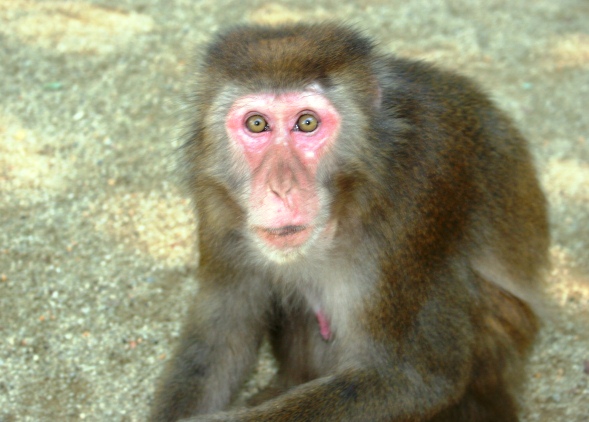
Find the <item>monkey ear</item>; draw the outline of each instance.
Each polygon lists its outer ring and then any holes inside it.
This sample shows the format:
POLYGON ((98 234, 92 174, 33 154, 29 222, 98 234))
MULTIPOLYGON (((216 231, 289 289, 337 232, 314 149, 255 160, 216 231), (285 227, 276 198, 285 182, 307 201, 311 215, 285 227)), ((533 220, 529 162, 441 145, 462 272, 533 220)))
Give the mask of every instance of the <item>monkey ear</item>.
POLYGON ((374 87, 374 94, 373 105, 376 110, 380 109, 382 105, 382 89, 378 81, 379 80, 375 80, 374 87))

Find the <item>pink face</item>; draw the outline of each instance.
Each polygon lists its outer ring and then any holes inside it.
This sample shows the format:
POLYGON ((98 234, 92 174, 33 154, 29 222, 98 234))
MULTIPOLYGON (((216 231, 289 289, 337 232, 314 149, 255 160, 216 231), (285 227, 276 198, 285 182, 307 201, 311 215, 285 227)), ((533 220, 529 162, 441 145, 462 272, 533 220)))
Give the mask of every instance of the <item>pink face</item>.
POLYGON ((255 234, 269 247, 280 250, 287 250, 299 247, 306 243, 317 229, 315 225, 320 212, 320 198, 315 178, 319 162, 335 141, 340 127, 340 115, 327 98, 318 92, 310 90, 280 94, 253 94, 242 97, 235 101, 228 114, 226 128, 229 137, 243 154, 252 175, 249 221, 255 234))

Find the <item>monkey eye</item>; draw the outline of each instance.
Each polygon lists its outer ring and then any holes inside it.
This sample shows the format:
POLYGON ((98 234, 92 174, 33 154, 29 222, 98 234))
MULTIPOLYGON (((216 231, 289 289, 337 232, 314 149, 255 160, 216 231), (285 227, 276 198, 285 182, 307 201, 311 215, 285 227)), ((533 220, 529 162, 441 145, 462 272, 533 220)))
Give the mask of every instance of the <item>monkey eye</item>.
POLYGON ((266 121, 262 116, 258 115, 253 115, 249 117, 248 117, 245 123, 247 128, 250 132, 257 133, 259 133, 265 130, 267 130, 268 126, 266 121))
POLYGON ((297 121, 297 125, 296 125, 299 130, 303 132, 310 132, 314 131, 318 127, 318 123, 319 123, 316 117, 310 114, 305 114, 301 116, 300 116, 298 120, 297 121))

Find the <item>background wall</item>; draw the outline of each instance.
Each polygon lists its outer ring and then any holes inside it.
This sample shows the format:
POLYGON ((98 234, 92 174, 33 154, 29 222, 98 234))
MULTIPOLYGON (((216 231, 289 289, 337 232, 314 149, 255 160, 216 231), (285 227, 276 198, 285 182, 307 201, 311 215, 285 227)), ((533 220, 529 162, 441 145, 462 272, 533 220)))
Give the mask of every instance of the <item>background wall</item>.
MULTIPOLYGON (((179 127, 176 112, 193 54, 218 29, 234 23, 340 19, 357 24, 379 40, 382 51, 435 62, 475 78, 511 114, 530 141, 550 204, 554 243, 551 252, 555 267, 548 280, 549 302, 545 327, 531 360, 523 403, 525 421, 585 421, 589 407, 589 52, 589 2, 585 0, 434 1, 426 0, 249 1, 145 0, 46 1, 0 0, 0 421, 88 420, 137 421, 145 419, 155 380, 176 339, 182 315, 196 287, 192 274, 196 255, 192 250, 194 224, 188 202, 178 189, 172 171, 179 127)), ((254 390, 272 371, 266 357, 245 389, 254 390)))

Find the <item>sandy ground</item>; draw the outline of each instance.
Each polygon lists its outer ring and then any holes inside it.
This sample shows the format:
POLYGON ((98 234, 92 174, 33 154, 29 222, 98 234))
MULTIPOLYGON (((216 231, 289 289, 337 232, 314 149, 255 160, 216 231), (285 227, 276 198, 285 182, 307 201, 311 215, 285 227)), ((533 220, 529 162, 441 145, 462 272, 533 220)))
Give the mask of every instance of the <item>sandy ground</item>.
MULTIPOLYGON (((513 117, 530 141, 551 207, 554 268, 548 280, 547 320, 529 366, 527 388, 522 397, 524 421, 589 421, 589 2, 585 0, 402 1, 300 0, 277 3, 258 1, 139 0, 55 1, 0 0, 0 422, 71 420, 143 421, 153 393, 154 382, 177 337, 182 314, 195 291, 193 237, 194 224, 188 201, 179 190, 173 171, 178 131, 177 107, 192 56, 216 29, 235 23, 256 21, 341 19, 356 23, 380 41, 382 50, 435 62, 476 78, 513 117)), ((268 373, 267 359, 247 388, 255 388, 268 373)))

